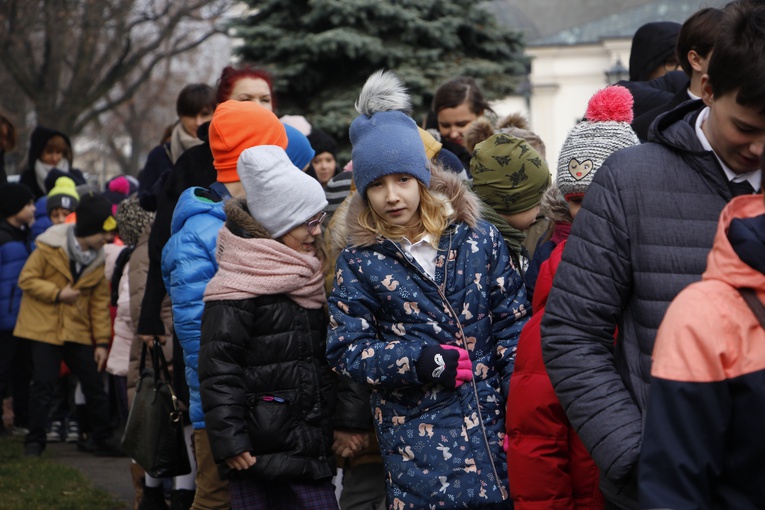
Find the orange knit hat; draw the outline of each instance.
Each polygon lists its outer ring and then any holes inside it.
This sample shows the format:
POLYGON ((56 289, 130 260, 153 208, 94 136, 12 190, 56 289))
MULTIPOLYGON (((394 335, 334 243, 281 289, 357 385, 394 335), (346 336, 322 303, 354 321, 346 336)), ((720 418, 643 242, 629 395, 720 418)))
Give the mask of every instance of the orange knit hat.
POLYGON ((218 174, 217 178, 219 182, 236 182, 240 180, 237 173, 237 162, 240 155, 244 150, 254 146, 273 145, 286 149, 288 141, 285 129, 277 117, 270 111, 254 102, 229 100, 218 105, 213 115, 209 129, 209 143, 214 160, 213 164, 218 174))

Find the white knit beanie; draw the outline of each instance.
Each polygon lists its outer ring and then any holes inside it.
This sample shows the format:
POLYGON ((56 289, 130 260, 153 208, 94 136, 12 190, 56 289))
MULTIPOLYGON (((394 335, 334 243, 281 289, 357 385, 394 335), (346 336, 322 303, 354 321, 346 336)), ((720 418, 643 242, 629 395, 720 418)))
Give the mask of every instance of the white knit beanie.
POLYGON ((328 204, 321 184, 315 179, 307 175, 295 166, 281 147, 268 145, 249 148, 242 152, 237 163, 237 172, 246 193, 246 201, 251 215, 268 230, 274 239, 281 237, 296 227, 305 222, 323 210, 328 204))

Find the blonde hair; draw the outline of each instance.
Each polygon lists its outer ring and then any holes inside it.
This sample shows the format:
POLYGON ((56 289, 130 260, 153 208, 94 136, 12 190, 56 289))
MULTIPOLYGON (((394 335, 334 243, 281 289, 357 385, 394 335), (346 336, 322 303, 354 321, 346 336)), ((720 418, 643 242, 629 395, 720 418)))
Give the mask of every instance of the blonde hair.
MULTIPOLYGON (((430 245, 437 249, 442 234, 451 223, 455 214, 450 202, 447 197, 429 190, 421 181, 417 180, 419 190, 420 202, 418 207, 419 219, 414 229, 417 233, 417 239, 410 239, 411 242, 418 242, 426 233, 431 236, 430 245)), ((367 202, 366 207, 359 216, 359 225, 393 241, 399 242, 406 237, 407 227, 392 225, 377 214, 367 202)))

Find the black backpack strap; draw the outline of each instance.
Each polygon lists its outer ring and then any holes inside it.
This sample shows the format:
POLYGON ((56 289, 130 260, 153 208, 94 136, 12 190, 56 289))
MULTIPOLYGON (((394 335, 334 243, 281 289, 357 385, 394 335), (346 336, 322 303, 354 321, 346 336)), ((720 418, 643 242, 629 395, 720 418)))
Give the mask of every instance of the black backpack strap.
POLYGON ((738 288, 739 292, 758 320, 761 326, 765 329, 765 306, 758 298, 755 290, 750 288, 738 288))

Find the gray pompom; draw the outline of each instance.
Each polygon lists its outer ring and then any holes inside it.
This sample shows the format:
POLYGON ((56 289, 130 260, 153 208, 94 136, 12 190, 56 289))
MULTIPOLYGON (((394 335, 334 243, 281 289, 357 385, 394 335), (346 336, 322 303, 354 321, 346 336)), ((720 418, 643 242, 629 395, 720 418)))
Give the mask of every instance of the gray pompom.
POLYGON ((392 71, 379 70, 370 76, 363 87, 358 100, 355 105, 356 110, 360 113, 371 117, 374 113, 388 111, 400 111, 410 115, 412 111, 411 99, 406 89, 400 79, 392 71))

